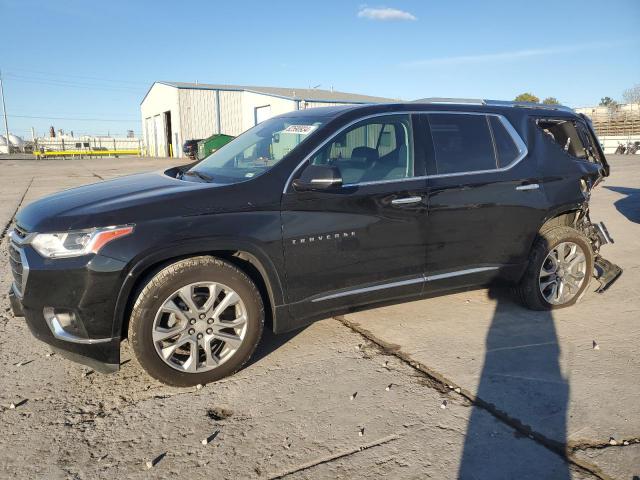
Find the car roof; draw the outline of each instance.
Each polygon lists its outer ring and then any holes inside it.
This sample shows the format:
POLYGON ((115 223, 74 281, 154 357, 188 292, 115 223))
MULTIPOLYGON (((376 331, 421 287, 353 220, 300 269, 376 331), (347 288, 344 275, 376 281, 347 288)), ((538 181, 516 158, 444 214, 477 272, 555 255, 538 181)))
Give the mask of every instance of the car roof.
POLYGON ((550 105, 527 102, 503 101, 497 100, 461 99, 437 98, 427 98, 408 102, 394 102, 340 105, 305 109, 288 112, 278 116, 287 118, 320 117, 330 120, 334 118, 345 116, 353 117, 364 115, 372 115, 389 112, 441 111, 454 112, 469 112, 503 114, 508 116, 515 115, 549 115, 557 117, 575 117, 579 115, 571 108, 560 105, 550 105))

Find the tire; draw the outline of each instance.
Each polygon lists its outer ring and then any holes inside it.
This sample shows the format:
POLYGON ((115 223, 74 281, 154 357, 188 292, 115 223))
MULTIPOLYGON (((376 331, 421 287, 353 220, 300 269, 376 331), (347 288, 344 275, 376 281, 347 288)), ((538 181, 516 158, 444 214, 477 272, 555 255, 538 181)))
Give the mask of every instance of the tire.
POLYGON ((141 290, 132 309, 128 332, 128 338, 138 362, 149 375, 168 385, 184 387, 217 381, 238 371, 252 355, 262 335, 264 323, 264 305, 258 289, 247 275, 232 264, 210 256, 199 256, 178 261, 164 268, 152 277, 141 290), (161 336, 170 335, 175 331, 174 336, 158 341, 161 336), (172 352, 167 360, 160 355, 172 352))
MULTIPOLYGON (((585 235, 573 228, 565 226, 559 226, 541 231, 538 235, 530 254, 529 264, 519 284, 516 288, 516 292, 523 305, 533 310, 550 310, 568 307, 574 304, 580 299, 590 282, 594 267, 594 257, 590 242, 585 235), (545 273, 553 270, 553 259, 547 259, 550 254, 555 258, 558 256, 550 253, 555 249, 562 250, 570 249, 572 244, 577 245, 584 255, 584 266, 581 261, 579 266, 584 269, 584 275, 580 284, 573 273, 575 270, 570 271, 568 279, 573 284, 569 288, 566 281, 556 280, 556 294, 553 293, 553 276, 545 273), (565 300, 555 300, 559 282, 563 284, 566 289, 565 295, 571 295, 565 300)), ((564 267, 556 271, 566 275, 564 267)), ((570 252, 566 258, 571 260, 570 252)), ((571 269, 576 269, 575 264, 571 269)), ((568 260, 567 265, 572 264, 568 260)))

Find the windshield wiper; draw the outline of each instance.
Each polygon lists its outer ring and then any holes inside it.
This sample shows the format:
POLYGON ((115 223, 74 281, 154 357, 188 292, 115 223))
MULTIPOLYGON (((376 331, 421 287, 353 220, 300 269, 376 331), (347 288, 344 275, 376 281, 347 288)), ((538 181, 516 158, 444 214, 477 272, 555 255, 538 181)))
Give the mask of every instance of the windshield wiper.
POLYGON ((213 177, 198 171, 194 171, 188 170, 190 171, 183 172, 182 177, 183 178, 186 176, 195 176, 207 182, 211 182, 213 179, 213 177))

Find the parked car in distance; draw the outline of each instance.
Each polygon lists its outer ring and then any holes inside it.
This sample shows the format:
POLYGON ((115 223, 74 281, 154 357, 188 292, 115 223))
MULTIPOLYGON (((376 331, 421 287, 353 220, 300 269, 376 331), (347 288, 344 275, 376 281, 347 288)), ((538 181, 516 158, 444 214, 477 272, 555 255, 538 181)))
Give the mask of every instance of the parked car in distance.
POLYGON ((198 148, 198 143, 203 139, 191 139, 193 140, 188 140, 184 142, 183 147, 183 154, 194 161, 197 158, 198 148))
POLYGON ((595 275, 604 291, 622 271, 600 255, 600 248, 611 240, 603 224, 590 221, 589 194, 610 173, 608 164, 588 118, 564 107, 493 101, 425 100, 409 103, 338 106, 292 112, 263 121, 195 165, 115 179, 54 194, 21 208, 9 237, 13 280, 10 295, 14 315, 24 317, 34 335, 72 358, 108 372, 119 369, 121 340, 127 337, 140 364, 152 376, 167 384, 182 386, 209 383, 236 372, 250 358, 266 326, 279 334, 331 315, 382 304, 404 302, 456 290, 498 283, 515 285, 521 302, 530 309, 545 310, 567 307, 579 300, 595 275))

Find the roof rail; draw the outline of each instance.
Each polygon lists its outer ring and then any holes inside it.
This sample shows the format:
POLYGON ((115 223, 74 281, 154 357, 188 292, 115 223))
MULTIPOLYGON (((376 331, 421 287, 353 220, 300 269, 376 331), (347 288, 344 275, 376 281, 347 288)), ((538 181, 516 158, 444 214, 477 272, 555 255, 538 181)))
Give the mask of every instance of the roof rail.
POLYGON ((452 98, 430 97, 421 99, 413 100, 412 103, 420 103, 443 104, 459 104, 482 105, 486 105, 485 101, 481 99, 452 98))
POLYGON ((488 106, 503 106, 510 107, 531 108, 553 110, 557 110, 569 112, 574 113, 573 109, 569 107, 561 105, 549 104, 545 104, 532 102, 516 101, 492 100, 485 100, 484 104, 488 106))
POLYGON ((561 105, 537 103, 533 102, 516 101, 494 100, 475 99, 461 98, 451 98, 429 97, 426 98, 414 100, 410 103, 444 104, 474 105, 489 106, 499 106, 519 108, 529 108, 564 111, 574 113, 576 112, 573 109, 569 107, 561 105))

